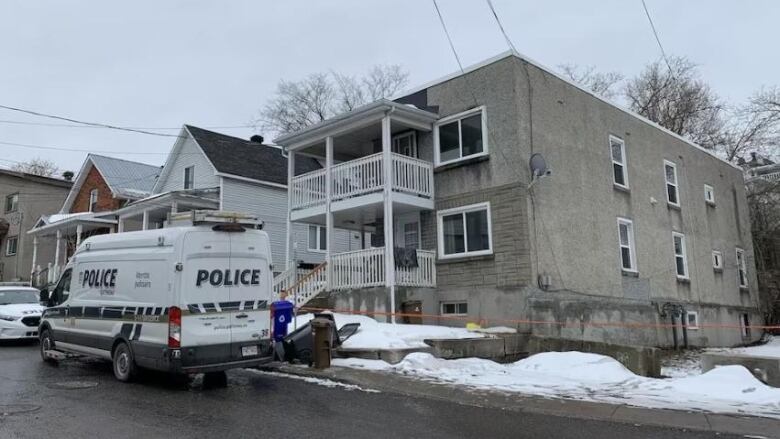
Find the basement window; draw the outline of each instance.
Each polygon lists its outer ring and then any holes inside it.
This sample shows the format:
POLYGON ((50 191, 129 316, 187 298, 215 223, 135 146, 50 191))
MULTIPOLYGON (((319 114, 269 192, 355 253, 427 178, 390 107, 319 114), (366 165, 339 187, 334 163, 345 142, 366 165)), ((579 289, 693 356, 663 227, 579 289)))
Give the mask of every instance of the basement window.
POLYGON ((751 330, 750 326, 749 315, 746 313, 744 313, 740 315, 740 324, 741 334, 743 338, 750 338, 751 334, 751 330))
POLYGON ((468 307, 467 302, 441 302, 441 315, 464 316, 468 314, 468 307))
POLYGON ((484 107, 479 107, 468 111, 444 118, 437 123, 434 128, 434 140, 435 162, 436 166, 452 163, 476 157, 488 155, 487 132, 484 107))
POLYGON ((686 325, 688 329, 694 330, 698 330, 699 328, 698 312, 694 311, 687 311, 686 316, 686 325))

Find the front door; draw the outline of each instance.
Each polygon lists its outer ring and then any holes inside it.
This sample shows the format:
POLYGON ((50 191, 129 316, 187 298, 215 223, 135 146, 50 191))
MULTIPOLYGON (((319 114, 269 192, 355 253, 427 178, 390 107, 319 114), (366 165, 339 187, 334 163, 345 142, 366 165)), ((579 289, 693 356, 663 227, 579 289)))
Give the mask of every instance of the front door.
POLYGON ((410 249, 419 249, 421 237, 420 232, 420 219, 419 212, 412 212, 410 213, 402 214, 396 216, 394 235, 395 247, 410 249))
POLYGON ((392 138, 392 152, 414 158, 417 158, 417 154, 416 135, 414 131, 410 131, 402 134, 397 135, 392 138))

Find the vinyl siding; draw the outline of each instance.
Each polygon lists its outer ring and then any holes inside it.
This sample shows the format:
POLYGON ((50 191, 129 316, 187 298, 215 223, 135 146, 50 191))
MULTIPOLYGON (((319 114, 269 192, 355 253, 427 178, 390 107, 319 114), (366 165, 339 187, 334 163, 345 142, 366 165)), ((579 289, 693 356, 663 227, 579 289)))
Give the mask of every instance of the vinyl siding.
MULTIPOLYGON (((286 218, 287 212, 287 190, 233 179, 225 177, 222 184, 222 210, 244 212, 257 215, 260 220, 264 221, 264 229, 269 235, 271 245, 274 271, 282 271, 285 264, 286 218)), ((325 253, 308 252, 308 224, 294 223, 293 228, 293 238, 297 245, 294 256, 295 259, 310 263, 316 263, 324 261, 325 253)), ((336 230, 334 237, 334 250, 338 252, 349 250, 351 233, 343 230, 336 230)), ((353 238, 353 250, 359 244, 359 240, 353 238)))
POLYGON ((173 159, 173 162, 165 165, 169 168, 164 180, 158 187, 157 193, 162 193, 174 190, 179 190, 184 189, 184 169, 194 165, 194 188, 210 188, 219 186, 219 177, 214 175, 215 172, 212 166, 194 140, 188 137, 184 140, 178 153, 173 159))

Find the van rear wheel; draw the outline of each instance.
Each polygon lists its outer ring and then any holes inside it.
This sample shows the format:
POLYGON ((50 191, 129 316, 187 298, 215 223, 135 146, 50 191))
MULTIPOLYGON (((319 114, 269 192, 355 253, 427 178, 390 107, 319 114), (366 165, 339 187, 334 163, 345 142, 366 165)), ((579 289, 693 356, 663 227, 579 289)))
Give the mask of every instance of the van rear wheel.
POLYGON ((42 360, 47 363, 52 364, 57 364, 56 360, 46 355, 46 351, 54 349, 54 341, 52 337, 50 329, 44 329, 41 333, 39 339, 40 352, 42 360))
POLYGON ((126 382, 131 381, 134 377, 137 371, 132 352, 129 347, 125 342, 122 342, 115 348, 112 360, 113 364, 113 371, 115 376, 119 381, 126 382))

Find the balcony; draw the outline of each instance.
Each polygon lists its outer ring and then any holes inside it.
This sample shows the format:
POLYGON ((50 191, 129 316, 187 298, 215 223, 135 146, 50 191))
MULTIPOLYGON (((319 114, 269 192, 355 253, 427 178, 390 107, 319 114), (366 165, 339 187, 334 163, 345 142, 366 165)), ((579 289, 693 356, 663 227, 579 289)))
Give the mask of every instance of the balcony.
MULTIPOLYGON (((331 166, 331 203, 374 194, 380 194, 384 189, 386 169, 384 165, 384 157, 381 152, 338 164, 331 166)), ((395 153, 391 154, 392 191, 403 197, 421 198, 433 202, 433 168, 430 162, 395 153)), ((326 169, 322 169, 300 175, 292 178, 291 203, 291 210, 299 210, 325 205, 327 196, 326 186, 326 169)))
MULTIPOLYGON (((330 271, 332 278, 329 284, 331 290, 342 290, 384 286, 387 285, 385 274, 385 247, 379 247, 342 253, 332 254, 330 271)), ((419 250, 416 250, 417 266, 395 266, 395 285, 413 287, 434 287, 436 282, 435 275, 435 251, 419 250)))

